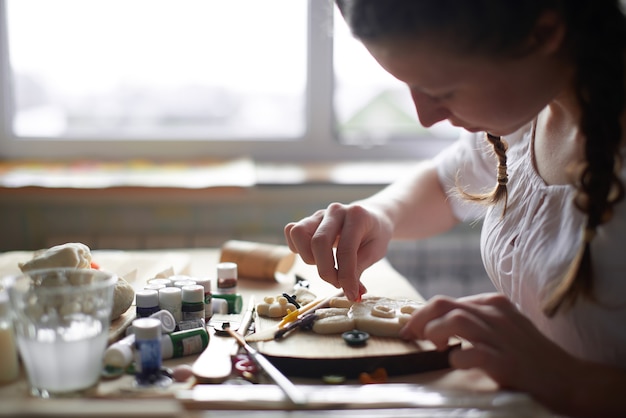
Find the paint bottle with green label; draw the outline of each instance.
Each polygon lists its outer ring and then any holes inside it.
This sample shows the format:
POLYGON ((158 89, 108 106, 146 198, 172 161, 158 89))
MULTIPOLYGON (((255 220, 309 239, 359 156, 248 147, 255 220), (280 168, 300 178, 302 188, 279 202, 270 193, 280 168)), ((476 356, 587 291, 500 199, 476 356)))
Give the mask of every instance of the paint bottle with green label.
POLYGON ((238 279, 237 264, 232 262, 222 262, 217 265, 217 289, 213 296, 215 298, 224 299, 228 304, 228 314, 237 314, 241 313, 243 305, 243 300, 242 295, 237 292, 238 279))

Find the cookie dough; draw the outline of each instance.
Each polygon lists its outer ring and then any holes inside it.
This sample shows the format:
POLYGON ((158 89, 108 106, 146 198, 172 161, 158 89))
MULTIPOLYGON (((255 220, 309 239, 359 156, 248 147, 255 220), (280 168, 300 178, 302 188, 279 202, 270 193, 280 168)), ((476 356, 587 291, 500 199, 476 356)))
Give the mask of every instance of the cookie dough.
POLYGON ((114 320, 118 318, 131 307, 135 294, 134 290, 130 284, 124 279, 119 276, 114 289, 114 295, 112 311, 111 316, 111 320, 114 320))
POLYGON ((266 317, 275 318, 283 317, 289 313, 297 309, 295 305, 291 303, 283 296, 279 296, 275 298, 273 297, 265 297, 263 301, 256 306, 256 310, 258 315, 266 317))
POLYGON ((90 268, 92 259, 89 247, 81 243, 67 243, 60 245, 54 246, 48 249, 39 250, 34 253, 32 259, 24 263, 18 263, 19 268, 24 272, 40 269, 60 267, 79 268, 90 268))
MULTIPOLYGON (((76 268, 87 269, 91 268, 92 256, 89 247, 82 243, 78 243, 72 242, 59 245, 46 249, 40 250, 35 252, 32 259, 23 263, 18 263, 18 266, 22 272, 48 268, 76 268)), ((114 298, 111 316, 111 320, 114 320, 121 316, 132 304, 134 297, 134 290, 130 284, 119 276, 114 289, 114 298)), ((75 309, 75 307, 69 306, 65 310, 75 309)))
POLYGON ((409 300, 399 300, 377 297, 365 297, 361 302, 353 303, 344 298, 333 298, 330 302, 331 308, 316 310, 319 317, 313 327, 313 331, 322 334, 342 333, 351 329, 357 329, 378 337, 398 337, 399 331, 410 318, 412 312, 419 308, 419 303, 409 300))
MULTIPOLYGON (((322 334, 338 334, 355 329, 355 322, 353 318, 351 318, 344 314, 337 313, 324 316, 320 315, 313 325, 312 329, 315 333, 322 334)), ((323 310, 321 309, 315 312, 319 315, 318 311, 323 310)))

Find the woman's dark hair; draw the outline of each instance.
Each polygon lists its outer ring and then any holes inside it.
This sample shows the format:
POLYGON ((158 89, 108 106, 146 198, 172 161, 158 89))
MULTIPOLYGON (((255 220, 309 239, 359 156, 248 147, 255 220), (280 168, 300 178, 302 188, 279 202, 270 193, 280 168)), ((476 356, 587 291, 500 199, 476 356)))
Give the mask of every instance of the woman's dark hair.
MULTIPOLYGON (((619 177, 622 159, 620 152, 622 133, 620 121, 625 105, 624 77, 624 54, 626 50, 626 20, 617 0, 335 0, 355 37, 364 40, 399 37, 426 37, 441 40, 459 51, 497 56, 523 54, 524 41, 530 36, 540 16, 547 11, 556 11, 566 24, 565 51, 576 65, 575 88, 581 111, 579 127, 585 139, 585 163, 575 169, 575 204, 586 216, 581 247, 565 275, 550 292, 544 302, 544 312, 551 317, 561 308, 571 306, 581 294, 593 300, 593 276, 590 246, 598 226, 611 219, 614 206, 624 197, 624 186, 619 177)), ((475 200, 491 203, 503 199, 506 207, 506 143, 499 138, 490 135, 486 138, 491 142, 498 157, 498 183, 492 194, 471 196, 475 200)))

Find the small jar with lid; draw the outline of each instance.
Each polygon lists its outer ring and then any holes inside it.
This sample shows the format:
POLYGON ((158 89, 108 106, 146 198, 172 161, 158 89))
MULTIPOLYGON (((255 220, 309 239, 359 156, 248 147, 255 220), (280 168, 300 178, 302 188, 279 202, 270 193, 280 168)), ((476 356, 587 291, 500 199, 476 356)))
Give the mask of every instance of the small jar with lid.
POLYGON ((196 284, 194 280, 189 276, 185 275, 177 275, 173 276, 170 276, 169 279, 171 281, 173 286, 178 287, 182 289, 183 286, 196 284))
POLYGON ((166 287, 168 287, 163 284, 156 283, 152 283, 150 284, 146 284, 144 287, 144 289, 149 290, 156 290, 157 292, 161 289, 166 287))
POLYGON ((182 296, 182 319, 179 324, 180 330, 195 328, 203 328, 205 325, 204 289, 201 285, 193 284, 184 286, 181 288, 182 296))
POLYGON ((213 313, 212 301, 211 278, 207 277, 201 278, 194 278, 195 283, 202 286, 204 290, 204 303, 205 317, 205 321, 207 321, 212 317, 213 313))
POLYGON ((136 383, 141 386, 155 385, 160 386, 165 386, 171 383, 171 379, 161 373, 162 359, 161 336, 161 321, 155 318, 140 318, 133 321, 132 325, 135 331, 135 353, 136 383))
POLYGON ((217 265, 217 289, 213 296, 215 298, 224 299, 228 304, 228 313, 233 314, 238 314, 241 312, 243 304, 243 299, 241 294, 237 293, 238 278, 237 269, 237 264, 232 262, 222 262, 217 265))
POLYGON ((182 319, 182 292, 180 288, 176 287, 167 287, 158 291, 159 295, 159 307, 168 311, 173 315, 178 324, 182 319))
POLYGON ((160 310, 159 303, 159 294, 157 290, 149 289, 142 290, 135 291, 136 305, 136 314, 137 318, 148 317, 160 310))
POLYGON ((238 280, 237 264, 232 262, 222 262, 217 265, 217 289, 218 293, 225 294, 233 294, 237 292, 238 280))
POLYGON ((169 287, 173 286, 173 285, 172 281, 168 278, 158 277, 160 278, 154 278, 147 280, 147 285, 164 285, 165 287, 169 287))

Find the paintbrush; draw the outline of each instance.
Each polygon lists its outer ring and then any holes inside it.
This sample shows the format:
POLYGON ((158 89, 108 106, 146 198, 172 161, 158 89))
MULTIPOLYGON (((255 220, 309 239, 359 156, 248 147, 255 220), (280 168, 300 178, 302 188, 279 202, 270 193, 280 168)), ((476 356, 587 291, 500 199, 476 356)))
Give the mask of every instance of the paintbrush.
POLYGON ((239 345, 244 348, 262 370, 266 372, 275 383, 279 386, 286 396, 294 405, 301 406, 305 405, 307 401, 305 394, 299 389, 266 358, 255 349, 248 344, 242 335, 230 329, 228 329, 229 334, 236 339, 239 345))

